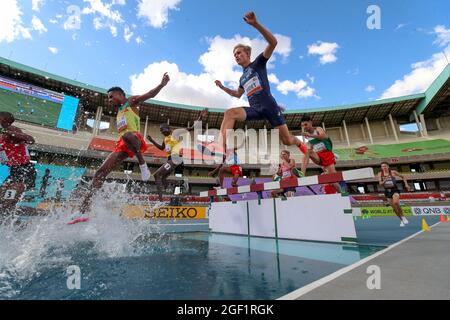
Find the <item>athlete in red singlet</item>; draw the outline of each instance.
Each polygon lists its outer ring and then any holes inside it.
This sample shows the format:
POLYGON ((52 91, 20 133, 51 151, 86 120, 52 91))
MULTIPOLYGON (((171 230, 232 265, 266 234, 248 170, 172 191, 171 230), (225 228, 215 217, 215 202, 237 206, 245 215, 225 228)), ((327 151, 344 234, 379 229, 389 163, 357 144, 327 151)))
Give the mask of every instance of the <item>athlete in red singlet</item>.
POLYGON ((36 172, 34 166, 31 162, 27 147, 27 144, 34 144, 34 138, 22 132, 22 130, 12 125, 15 120, 12 114, 7 112, 0 112, 0 163, 9 167, 10 171, 9 175, 5 182, 0 188, 0 208, 4 213, 8 213, 9 209, 13 209, 19 200, 24 191, 34 188, 35 184, 36 172))

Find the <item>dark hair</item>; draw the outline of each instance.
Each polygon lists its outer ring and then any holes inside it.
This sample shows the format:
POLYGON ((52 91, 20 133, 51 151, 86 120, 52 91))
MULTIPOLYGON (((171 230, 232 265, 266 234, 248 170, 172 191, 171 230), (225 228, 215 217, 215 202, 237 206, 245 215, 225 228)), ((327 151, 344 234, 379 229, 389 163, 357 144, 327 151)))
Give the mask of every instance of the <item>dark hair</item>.
POLYGON ((126 96, 126 95, 123 89, 119 87, 114 87, 110 88, 107 92, 107 93, 114 92, 119 92, 125 96, 126 96))
POLYGON ((10 121, 8 122, 12 124, 15 120, 14 116, 11 113, 7 112, 0 112, 0 117, 3 117, 8 119, 10 121))
POLYGON ((301 120, 301 122, 307 122, 312 121, 311 117, 308 115, 304 115, 301 120))
POLYGON ((164 124, 160 124, 160 129, 170 129, 170 126, 166 123, 162 123, 164 124))
POLYGON ((388 162, 382 162, 380 165, 380 166, 384 164, 387 164, 385 165, 390 166, 388 162))

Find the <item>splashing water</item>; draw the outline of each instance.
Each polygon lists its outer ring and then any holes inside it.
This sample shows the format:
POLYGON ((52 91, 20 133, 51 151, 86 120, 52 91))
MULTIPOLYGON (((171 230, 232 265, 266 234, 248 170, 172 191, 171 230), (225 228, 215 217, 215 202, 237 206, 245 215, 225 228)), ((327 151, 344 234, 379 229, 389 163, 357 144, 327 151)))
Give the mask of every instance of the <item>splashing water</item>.
MULTIPOLYGON (((163 236, 158 226, 142 219, 130 220, 121 217, 121 209, 123 204, 128 202, 130 197, 122 186, 116 183, 111 183, 106 185, 93 200, 92 213, 89 222, 71 226, 67 225, 72 210, 70 205, 60 206, 54 206, 47 216, 23 217, 14 217, 0 224, 0 298, 13 298, 18 295, 27 283, 40 275, 41 271, 70 265, 73 261, 73 256, 82 249, 85 254, 105 259, 110 258, 139 256, 154 250, 169 250, 161 247, 158 240, 163 236)), ((162 205, 158 203, 154 207, 162 205)))

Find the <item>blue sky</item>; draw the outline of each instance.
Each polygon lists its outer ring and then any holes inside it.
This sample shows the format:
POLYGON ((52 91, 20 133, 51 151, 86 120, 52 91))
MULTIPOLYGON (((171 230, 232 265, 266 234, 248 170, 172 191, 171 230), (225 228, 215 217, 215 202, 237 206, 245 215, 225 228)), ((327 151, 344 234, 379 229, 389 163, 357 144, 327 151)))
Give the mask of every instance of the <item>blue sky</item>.
POLYGON ((156 99, 174 102, 223 108, 246 103, 232 99, 214 86, 214 79, 222 80, 231 87, 236 86, 240 75, 240 68, 233 63, 232 48, 238 42, 250 43, 258 54, 265 46, 258 32, 244 22, 242 17, 247 10, 255 10, 259 21, 279 37, 279 46, 270 65, 272 92, 279 103, 292 110, 336 106, 410 94, 424 91, 447 63, 443 51, 450 58, 450 2, 442 0, 424 1, 400 1, 330 0, 304 1, 282 0, 277 1, 161 0, 87 0, 64 1, 39 0, 1 0, 0 5, 0 56, 62 76, 105 88, 120 84, 129 93, 141 93, 158 84, 164 71, 169 71, 172 81, 156 99), (366 12, 369 5, 377 5, 381 11, 381 29, 370 30, 366 24, 370 15, 366 12))

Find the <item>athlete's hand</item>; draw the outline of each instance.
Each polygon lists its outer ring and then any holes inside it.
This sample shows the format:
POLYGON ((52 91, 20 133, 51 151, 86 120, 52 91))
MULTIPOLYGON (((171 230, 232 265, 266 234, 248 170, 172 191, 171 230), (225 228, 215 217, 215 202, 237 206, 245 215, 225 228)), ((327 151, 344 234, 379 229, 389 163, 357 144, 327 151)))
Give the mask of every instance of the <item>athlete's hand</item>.
POLYGON ((412 187, 411 189, 410 185, 406 185, 406 188, 408 192, 412 192, 412 187))
POLYGON ((210 171, 209 173, 208 171, 208 176, 210 177, 214 176, 215 172, 214 171, 210 171))
POLYGON ((170 80, 170 78, 167 72, 166 73, 165 72, 161 81, 161 85, 164 86, 166 86, 170 80))
POLYGON ((257 23, 256 14, 252 11, 248 12, 247 12, 244 17, 244 21, 248 23, 249 25, 253 26, 257 23))
POLYGON ((220 88, 220 89, 224 89, 222 88, 224 87, 221 81, 217 80, 215 82, 216 86, 220 88))

